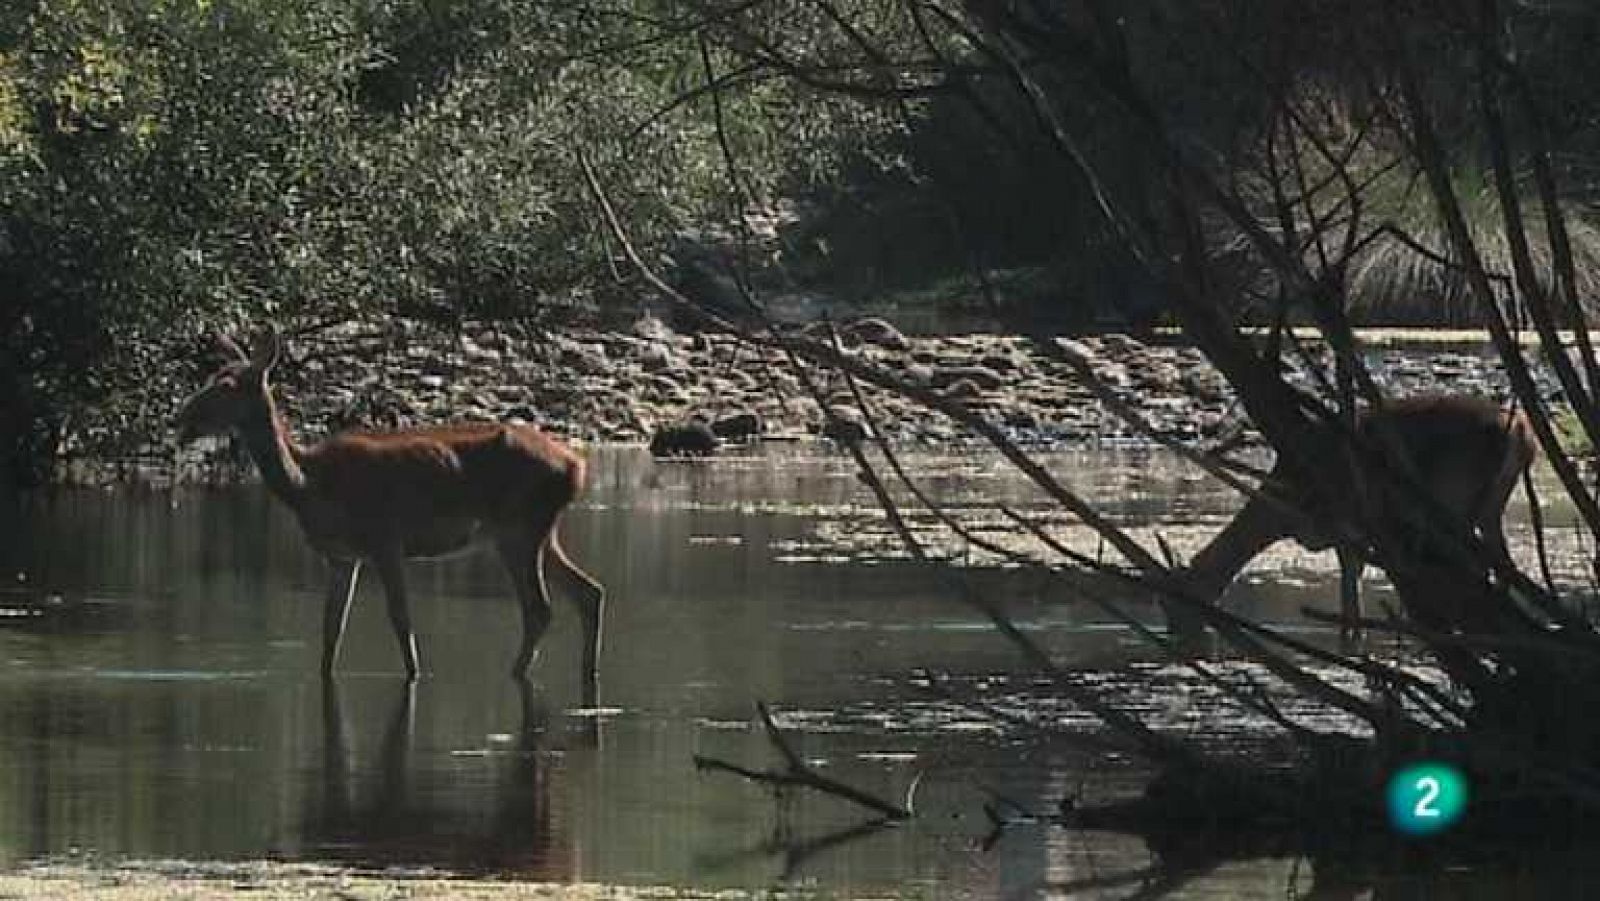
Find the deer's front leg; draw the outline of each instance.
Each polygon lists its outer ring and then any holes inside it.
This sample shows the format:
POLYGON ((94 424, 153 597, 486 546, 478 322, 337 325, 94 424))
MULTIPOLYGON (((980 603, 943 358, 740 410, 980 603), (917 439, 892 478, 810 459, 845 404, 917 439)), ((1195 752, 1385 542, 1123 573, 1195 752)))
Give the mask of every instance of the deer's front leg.
POLYGON ((358 584, 360 565, 359 560, 353 559, 346 560, 330 559, 330 579, 325 600, 323 624, 323 638, 321 671, 324 678, 332 678, 347 619, 348 613, 358 584))
POLYGON ((389 618, 404 661, 408 679, 414 681, 420 672, 419 657, 411 620, 403 570, 403 558, 396 550, 379 555, 376 562, 385 589, 389 618))

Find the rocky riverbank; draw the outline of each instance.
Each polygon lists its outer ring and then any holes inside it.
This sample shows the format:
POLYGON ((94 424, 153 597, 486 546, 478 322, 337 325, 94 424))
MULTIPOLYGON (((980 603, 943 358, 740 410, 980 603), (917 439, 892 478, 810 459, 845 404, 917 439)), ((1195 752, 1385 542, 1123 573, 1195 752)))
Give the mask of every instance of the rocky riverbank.
POLYGON ((752 896, 738 892, 704 892, 671 888, 583 884, 572 885, 495 879, 473 879, 437 872, 372 872, 317 865, 269 862, 235 863, 156 861, 97 866, 60 863, 38 863, 12 870, 0 870, 0 898, 36 901, 173 901, 208 901, 246 897, 260 901, 467 901, 685 901, 692 899, 731 901, 752 896))
MULTIPOLYGON (((450 333, 403 320, 345 324, 293 340, 277 375, 280 401, 302 439, 310 440, 348 428, 390 428, 471 419, 522 420, 582 442, 645 443, 663 428, 701 418, 729 438, 755 429, 767 440, 823 439, 825 416, 779 351, 746 345, 726 335, 676 333, 654 318, 644 318, 627 331, 572 329, 537 331, 481 324, 450 333)), ((863 320, 842 329, 848 351, 887 367, 908 382, 931 389, 992 421, 1023 445, 1039 447, 1140 440, 1063 364, 1046 356, 1026 337, 990 334, 906 336, 882 320, 863 320)), ((1237 413, 1228 384, 1194 348, 1143 343, 1113 334, 1072 339, 1105 382, 1162 433, 1194 441, 1231 427, 1237 413)), ((1433 391, 1504 394, 1505 380, 1497 360, 1488 354, 1392 349, 1373 351, 1370 362, 1377 378, 1399 394, 1433 391)), ((239 461, 216 449, 173 452, 171 447, 150 445, 119 461, 86 456, 68 470, 70 480, 93 482, 132 479, 218 480, 240 470, 239 461)), ((890 440, 923 446, 957 445, 973 439, 951 421, 890 393, 868 391, 872 414, 890 440)), ((840 377, 818 374, 827 403, 849 423, 862 419, 853 396, 840 377)), ((1291 378, 1306 379, 1294 366, 1291 378)))

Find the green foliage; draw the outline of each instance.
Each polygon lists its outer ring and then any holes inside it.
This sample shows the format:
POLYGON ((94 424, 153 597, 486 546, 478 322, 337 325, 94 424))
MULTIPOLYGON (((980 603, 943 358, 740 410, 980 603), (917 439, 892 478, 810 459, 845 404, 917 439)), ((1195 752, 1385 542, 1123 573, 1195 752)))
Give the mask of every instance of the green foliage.
MULTIPOLYGON (((1481 317, 1459 267, 1447 263, 1449 242, 1426 197, 1400 188, 1393 174, 1377 179, 1370 190, 1372 213, 1386 217, 1408 240, 1388 239, 1375 241, 1354 261, 1348 282, 1353 309, 1360 319, 1427 324, 1474 324, 1481 317), (1428 254, 1417 253, 1416 247, 1427 248, 1428 254)), ((1508 280, 1513 270, 1512 254, 1499 201, 1486 172, 1457 172, 1455 182, 1463 213, 1481 255, 1491 272, 1508 280)), ((1592 299, 1600 289, 1600 229, 1589 210, 1579 203, 1570 203, 1566 210, 1566 228, 1574 260, 1579 296, 1592 299)), ((1523 224, 1534 263, 1541 274, 1552 272, 1552 252, 1542 209, 1530 190, 1521 197, 1523 224)))
MULTIPOLYGON (((981 47, 981 5, 938 6, 867 0, 39 0, 0 5, 0 283, 17 302, 0 303, 0 455, 15 477, 68 441, 130 446, 146 441, 191 381, 197 340, 211 328, 401 312, 447 322, 466 317, 535 317, 631 306, 577 163, 580 152, 595 164, 628 228, 648 254, 684 231, 727 235, 742 218, 797 199, 806 216, 777 251, 790 274, 860 298, 964 280, 974 267, 1041 274, 1020 312, 1059 322, 1092 320, 1104 307, 1158 304, 1100 215, 1099 194, 1159 235, 1167 212, 1153 203, 1154 151, 1081 66, 1037 66, 1032 74, 1101 180, 1091 187, 1057 148, 1003 62, 981 47)), ((1249 192, 1278 99, 1324 99, 1353 118, 1382 107, 1386 88, 1372 82, 1373 12, 1360 5, 1275 2, 1232 4, 1140 0, 1122 5, 1115 25, 1128 65, 1155 105, 1147 110, 1192 158, 1216 162, 1220 180, 1249 192)), ((1591 95, 1589 73, 1561 66, 1595 26, 1526 13, 1515 35, 1539 91, 1563 98, 1545 123, 1560 152, 1594 145, 1591 95)), ((1463 179, 1480 170, 1459 41, 1443 26, 1407 44, 1435 57, 1420 67, 1463 179)), ((1413 255, 1373 242, 1353 289, 1393 296, 1428 274, 1413 255)), ((1369 208, 1432 243, 1430 211, 1403 198, 1413 171, 1371 181, 1369 208)), ((1600 272, 1600 237, 1575 220, 1581 269, 1600 272)), ((1068 2, 1049 15, 1082 16, 1086 8, 1068 2)), ((1206 236, 1227 253, 1231 235, 1206 236)), ((1492 221, 1492 202, 1472 214, 1492 221)))
POLYGON ((1595 450, 1578 415, 1569 404, 1562 403, 1554 406, 1551 418, 1551 424, 1555 431, 1558 443, 1564 453, 1574 457, 1594 457, 1595 450))
MULTIPOLYGON (((438 319, 542 315, 554 309, 630 300, 616 289, 577 157, 581 149, 595 162, 634 233, 647 247, 692 224, 727 220, 736 213, 713 120, 694 15, 672 3, 533 0, 40 0, 0 12, 0 280, 20 302, 0 305, 0 429, 20 470, 51 454, 66 426, 100 445, 132 447, 150 438, 191 377, 193 348, 208 328, 398 311, 438 319)), ((745 77, 726 85, 725 132, 760 203, 792 172, 807 180, 830 168, 834 136, 857 124, 832 115, 844 105, 779 83, 745 77)))

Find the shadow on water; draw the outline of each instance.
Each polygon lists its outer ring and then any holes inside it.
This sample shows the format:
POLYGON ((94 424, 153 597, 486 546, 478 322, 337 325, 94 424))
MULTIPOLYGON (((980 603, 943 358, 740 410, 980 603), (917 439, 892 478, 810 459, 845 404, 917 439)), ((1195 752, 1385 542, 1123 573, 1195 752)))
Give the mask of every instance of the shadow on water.
POLYGON ((1004 897, 1139 899, 1206 897, 1231 898, 1292 898, 1306 901, 1406 901, 1425 899, 1588 898, 1600 890, 1600 868, 1595 864, 1591 840, 1576 835, 1570 841, 1534 847, 1527 842, 1434 845, 1393 841, 1381 831, 1306 838, 1259 830, 1241 833, 1203 826, 1141 835, 1146 862, 1109 859, 1066 876, 1015 888, 1004 897))
POLYGON ((895 827, 895 823, 886 819, 874 818, 822 834, 796 835, 786 819, 780 819, 767 839, 747 846, 702 853, 696 856, 696 868, 710 875, 727 871, 751 861, 776 862, 780 865, 777 878, 783 882, 794 881, 813 858, 895 827))

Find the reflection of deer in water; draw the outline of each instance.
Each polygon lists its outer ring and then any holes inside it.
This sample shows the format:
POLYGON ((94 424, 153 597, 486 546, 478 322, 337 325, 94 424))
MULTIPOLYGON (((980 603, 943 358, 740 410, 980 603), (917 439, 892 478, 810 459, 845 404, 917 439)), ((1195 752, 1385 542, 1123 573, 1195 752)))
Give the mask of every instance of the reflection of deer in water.
POLYGON ((475 422, 389 432, 341 434, 309 448, 297 445, 275 403, 268 379, 283 350, 276 330, 270 330, 248 357, 226 336, 219 340, 230 359, 184 405, 178 417, 180 443, 211 434, 236 434, 247 447, 269 489, 293 511, 310 541, 334 567, 325 602, 322 675, 332 674, 362 563, 374 564, 385 587, 389 615, 409 678, 415 679, 420 668, 403 573, 404 560, 448 555, 486 539, 497 547, 521 602, 524 631, 512 675, 523 677, 551 617, 545 578, 547 561, 569 581, 584 631, 583 666, 591 704, 599 654, 603 588, 569 559, 556 535, 558 518, 584 486, 585 464, 576 453, 531 426, 475 422))
MULTIPOLYGON (((1417 475, 1417 487, 1427 492, 1441 509, 1479 535, 1492 561, 1508 560, 1502 520, 1511 492, 1539 449, 1531 427, 1522 411, 1507 411, 1491 399, 1467 396, 1430 396, 1389 401, 1379 412, 1364 411, 1358 421, 1356 440, 1361 447, 1382 448, 1391 435, 1417 475)), ((1267 492, 1251 498, 1229 524, 1194 557, 1187 574, 1189 587, 1201 600, 1216 601, 1242 568, 1270 545, 1290 537, 1311 551, 1336 548, 1341 570, 1341 612, 1346 638, 1356 635, 1360 618, 1360 578, 1367 562, 1358 550, 1340 541, 1311 503, 1313 492, 1291 483, 1292 473, 1280 462, 1267 477, 1267 492)), ((1429 512, 1408 499, 1388 497, 1385 488, 1386 478, 1365 479, 1363 487, 1371 491, 1366 499, 1373 521, 1402 530, 1414 530, 1429 512)))
POLYGON ((458 772, 444 774, 451 785, 437 785, 416 767, 412 752, 417 690, 409 684, 399 692, 387 723, 379 752, 371 764, 375 777, 365 786, 356 785, 359 767, 351 750, 348 724, 338 684, 330 679, 323 687, 323 789, 308 821, 305 842, 319 856, 330 856, 354 864, 429 866, 459 872, 511 874, 542 881, 568 882, 577 879, 576 856, 552 811, 548 773, 541 765, 539 744, 546 720, 531 684, 518 680, 520 719, 513 743, 491 758, 504 761, 503 778, 492 786, 491 816, 478 816, 478 805, 453 803, 449 795, 462 787, 458 772))

